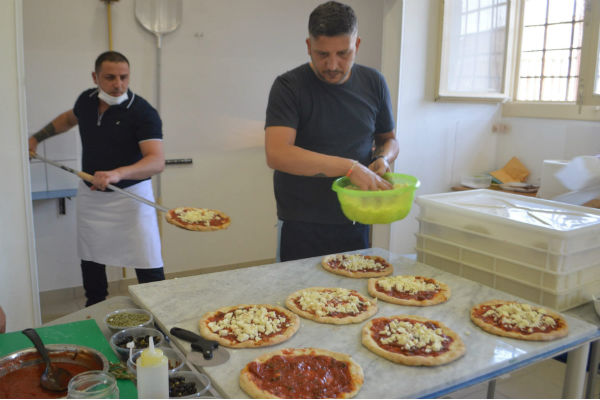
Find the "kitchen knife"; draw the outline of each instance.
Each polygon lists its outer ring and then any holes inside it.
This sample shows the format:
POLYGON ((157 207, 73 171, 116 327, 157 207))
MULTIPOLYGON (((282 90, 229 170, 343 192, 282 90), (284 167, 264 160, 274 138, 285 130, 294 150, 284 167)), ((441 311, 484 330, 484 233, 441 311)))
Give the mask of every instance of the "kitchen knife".
POLYGON ((188 360, 194 364, 200 366, 210 366, 219 365, 227 361, 230 356, 227 350, 219 346, 218 342, 206 339, 199 335, 191 331, 176 327, 172 327, 170 331, 171 335, 191 343, 192 351, 187 356, 188 360))

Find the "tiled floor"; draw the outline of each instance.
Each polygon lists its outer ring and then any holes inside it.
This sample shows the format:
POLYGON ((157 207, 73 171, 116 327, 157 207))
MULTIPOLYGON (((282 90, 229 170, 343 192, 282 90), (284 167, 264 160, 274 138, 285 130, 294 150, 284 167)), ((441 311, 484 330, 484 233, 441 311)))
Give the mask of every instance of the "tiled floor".
MULTIPOLYGON (((534 399, 541 398, 562 398, 563 379, 565 370, 565 363, 550 359, 503 376, 496 380, 495 398, 507 399, 522 398, 530 398, 534 399)), ((42 319, 44 323, 84 308, 85 300, 82 289, 70 289, 49 293, 43 293, 42 298, 42 319)), ((463 398, 468 399, 487 398, 488 383, 482 383, 452 393, 443 397, 454 399, 463 398)), ((126 280, 111 286, 109 290, 109 296, 119 296, 128 295, 126 280)), ((598 392, 594 396, 598 398, 598 392)), ((132 280, 132 284, 137 283, 132 280)))

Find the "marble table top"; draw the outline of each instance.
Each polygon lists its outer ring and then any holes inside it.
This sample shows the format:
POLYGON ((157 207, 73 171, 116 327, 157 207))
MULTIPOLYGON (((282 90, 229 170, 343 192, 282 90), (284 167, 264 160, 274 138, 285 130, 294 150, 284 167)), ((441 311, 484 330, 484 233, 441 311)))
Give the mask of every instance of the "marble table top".
MULTIPOLYGON (((434 367, 413 367, 395 364, 372 353, 361 344, 361 330, 364 323, 335 326, 302 319, 299 331, 288 341, 271 347, 254 349, 229 349, 232 357, 225 364, 202 368, 211 377, 213 384, 223 397, 240 398, 248 397, 238 385, 239 372, 248 363, 265 352, 286 347, 316 347, 349 354, 364 370, 365 382, 357 398, 437 397, 476 383, 488 380, 510 371, 573 349, 579 345, 600 338, 599 327, 564 313, 571 332, 567 337, 551 342, 530 342, 496 336, 483 331, 470 322, 469 311, 475 304, 492 299, 519 299, 514 296, 380 249, 375 248, 358 251, 363 254, 383 256, 394 265, 394 275, 422 275, 432 277, 448 284, 453 292, 447 303, 429 307, 400 306, 380 301, 377 316, 412 314, 440 321, 458 333, 468 349, 463 357, 446 365, 434 367)), ((284 306, 286 297, 296 290, 314 286, 343 287, 357 290, 367 296, 367 280, 348 278, 327 272, 320 265, 320 257, 213 273, 130 286, 129 291, 135 302, 153 313, 159 326, 167 332, 174 326, 198 332, 197 324, 200 317, 207 312, 228 305, 266 303, 284 306)), ((173 337, 172 341, 185 353, 191 352, 190 344, 173 337)))

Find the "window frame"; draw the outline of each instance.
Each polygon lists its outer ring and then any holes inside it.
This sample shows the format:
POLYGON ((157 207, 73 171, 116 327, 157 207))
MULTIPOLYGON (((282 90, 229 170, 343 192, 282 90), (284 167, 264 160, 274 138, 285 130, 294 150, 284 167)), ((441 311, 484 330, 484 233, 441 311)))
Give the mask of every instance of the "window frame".
POLYGON ((502 79, 502 91, 494 93, 470 92, 452 92, 443 87, 443 83, 448 79, 441 78, 448 75, 446 64, 446 56, 444 42, 448 28, 445 22, 445 13, 446 5, 449 0, 442 0, 440 6, 438 52, 439 57, 437 67, 435 101, 460 102, 467 102, 471 101, 495 103, 507 101, 510 97, 511 83, 511 74, 507 67, 511 65, 512 55, 508 50, 513 40, 514 30, 510 22, 514 17, 514 0, 506 0, 507 6, 506 26, 504 50, 503 65, 504 73, 502 79))

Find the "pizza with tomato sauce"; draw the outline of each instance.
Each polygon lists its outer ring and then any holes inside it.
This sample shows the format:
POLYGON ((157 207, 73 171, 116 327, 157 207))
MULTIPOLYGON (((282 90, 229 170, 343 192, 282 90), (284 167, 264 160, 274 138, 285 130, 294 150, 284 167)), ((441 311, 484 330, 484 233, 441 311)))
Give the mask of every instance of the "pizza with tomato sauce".
POLYGON ((433 366, 445 364, 455 360, 462 356, 466 350, 465 346, 460 337, 453 331, 440 322, 413 315, 399 315, 395 316, 374 318, 366 323, 362 331, 362 344, 376 354, 393 362, 413 366, 433 366))
POLYGON ((376 300, 372 300, 354 290, 341 288, 312 287, 296 291, 287 297, 285 304, 290 310, 304 318, 313 320, 320 323, 341 324, 357 323, 365 320, 373 315, 377 312, 377 305, 376 300))
POLYGON ((248 363, 241 371, 239 380, 241 388, 250 396, 254 398, 350 398, 355 396, 361 388, 364 381, 364 377, 362 369, 349 355, 316 348, 288 348, 265 354, 248 363))
POLYGON ((197 231, 212 231, 226 229, 231 223, 230 217, 220 211, 211 209, 188 207, 180 207, 169 210, 165 215, 165 219, 170 223, 174 225, 188 230, 197 231))
POLYGON ((259 304, 253 305, 242 304, 233 306, 224 307, 205 314, 199 321, 199 331, 204 338, 216 341, 224 346, 235 348, 261 347, 277 344, 285 341, 292 337, 299 329, 300 323, 298 316, 282 307, 266 304, 259 304))
POLYGON ((412 306, 428 306, 442 303, 448 300, 450 296, 450 288, 445 284, 434 279, 420 276, 387 276, 389 277, 374 278, 368 279, 368 291, 370 295, 390 303, 412 306))
POLYGON ((385 276, 393 273, 393 266, 387 260, 382 257, 357 254, 335 254, 326 256, 322 260, 321 265, 328 271, 336 274, 354 278, 365 278, 385 276))
POLYGON ((485 331, 496 335, 525 340, 538 341, 548 341, 557 339, 568 335, 568 326, 566 320, 557 313, 541 307, 513 301, 491 300, 472 307, 470 315, 472 322, 485 331))

